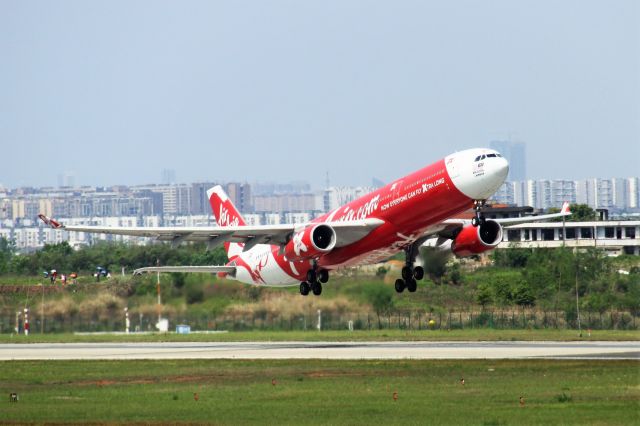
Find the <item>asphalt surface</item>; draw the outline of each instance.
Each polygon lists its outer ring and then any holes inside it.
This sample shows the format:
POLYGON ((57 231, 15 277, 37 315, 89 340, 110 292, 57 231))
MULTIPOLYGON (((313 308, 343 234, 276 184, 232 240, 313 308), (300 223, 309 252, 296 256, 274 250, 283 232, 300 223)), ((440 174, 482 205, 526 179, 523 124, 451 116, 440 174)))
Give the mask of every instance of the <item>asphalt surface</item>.
POLYGON ((153 343, 132 343, 0 344, 0 360, 71 360, 184 359, 467 359, 627 359, 640 360, 640 342, 532 342, 523 342, 209 342, 179 343, 175 342, 153 343))

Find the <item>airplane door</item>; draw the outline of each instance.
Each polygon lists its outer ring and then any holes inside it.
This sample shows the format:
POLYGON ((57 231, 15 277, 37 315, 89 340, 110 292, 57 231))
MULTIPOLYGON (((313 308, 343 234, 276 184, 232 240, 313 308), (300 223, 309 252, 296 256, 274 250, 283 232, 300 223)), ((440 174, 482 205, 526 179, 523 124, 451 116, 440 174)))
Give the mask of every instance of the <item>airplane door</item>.
POLYGON ((392 200, 397 198, 401 195, 400 194, 402 188, 403 180, 399 180, 393 185, 392 192, 392 200))
POLYGON ((460 176, 460 166, 458 163, 456 156, 453 155, 448 157, 446 161, 446 165, 447 171, 451 179, 454 179, 460 176))

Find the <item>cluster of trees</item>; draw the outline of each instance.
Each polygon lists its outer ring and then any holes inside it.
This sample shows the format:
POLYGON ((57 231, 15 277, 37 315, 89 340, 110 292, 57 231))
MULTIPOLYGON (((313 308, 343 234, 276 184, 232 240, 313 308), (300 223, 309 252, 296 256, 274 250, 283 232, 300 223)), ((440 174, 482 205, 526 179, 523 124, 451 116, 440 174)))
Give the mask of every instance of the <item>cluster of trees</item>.
MULTIPOLYGON (((628 266, 624 266, 624 258, 612 259, 600 250, 574 251, 570 248, 542 249, 511 248, 492 252, 492 266, 467 268, 435 251, 425 250, 422 255, 428 280, 443 291, 413 295, 413 301, 443 308, 464 307, 476 304, 485 307, 535 306, 545 310, 576 310, 576 290, 579 296, 581 308, 596 312, 603 312, 612 309, 626 310, 640 316, 640 271, 636 257, 626 257, 628 266)), ((123 267, 128 271, 145 266, 162 265, 213 265, 227 263, 227 258, 223 247, 208 251, 202 244, 188 244, 175 248, 168 244, 135 245, 104 243, 74 250, 66 243, 45 246, 42 250, 29 254, 17 254, 13 245, 5 239, 0 239, 0 274, 39 275, 54 268, 61 273, 77 272, 82 275, 95 272, 98 265, 116 273, 123 267)), ((399 300, 391 286, 382 284, 382 279, 374 283, 363 281, 357 292, 379 312, 390 311, 399 300)), ((172 274, 170 280, 175 290, 188 293, 188 303, 198 303, 204 300, 201 283, 195 283, 183 274, 172 274)), ((136 285, 136 294, 140 295, 155 290, 153 283, 142 281, 136 285)), ((378 272, 380 279, 387 270, 378 272)))
POLYGON ((226 254, 222 246, 208 252, 203 244, 193 244, 185 245, 175 248, 168 244, 134 245, 111 243, 101 243, 74 251, 67 242, 53 245, 45 245, 43 249, 30 254, 17 254, 14 245, 5 239, 0 238, 0 274, 37 275, 52 269, 67 273, 73 272, 84 273, 93 273, 99 265, 110 271, 118 271, 123 267, 128 271, 145 266, 164 265, 201 265, 224 264, 227 260, 226 254))
POLYGON ((575 251, 569 248, 543 249, 512 248, 504 250, 496 250, 492 255, 494 265, 491 274, 481 274, 477 279, 476 301, 482 306, 491 305, 501 306, 510 305, 530 306, 538 305, 545 309, 575 310, 576 291, 582 308, 598 312, 614 309, 628 310, 636 314, 640 314, 640 268, 633 266, 626 269, 621 269, 619 259, 611 259, 601 250, 593 248, 582 251, 575 251))

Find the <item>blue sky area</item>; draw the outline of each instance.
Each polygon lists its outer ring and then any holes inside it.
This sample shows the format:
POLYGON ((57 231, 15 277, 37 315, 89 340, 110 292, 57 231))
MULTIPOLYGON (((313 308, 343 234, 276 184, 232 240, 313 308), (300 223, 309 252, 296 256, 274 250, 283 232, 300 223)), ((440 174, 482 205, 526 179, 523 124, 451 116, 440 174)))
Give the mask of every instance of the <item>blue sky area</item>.
POLYGON ((510 138, 527 144, 529 178, 638 177, 640 165, 640 1, 493 1, 251 1, 6 1, 0 2, 0 135, 1 157, 0 182, 8 187, 57 185, 57 175, 72 170, 78 184, 101 185, 160 182, 161 169, 175 169, 178 181, 307 181, 320 188, 328 171, 333 184, 370 184, 372 176, 388 182, 460 149, 489 145, 490 140, 510 138))

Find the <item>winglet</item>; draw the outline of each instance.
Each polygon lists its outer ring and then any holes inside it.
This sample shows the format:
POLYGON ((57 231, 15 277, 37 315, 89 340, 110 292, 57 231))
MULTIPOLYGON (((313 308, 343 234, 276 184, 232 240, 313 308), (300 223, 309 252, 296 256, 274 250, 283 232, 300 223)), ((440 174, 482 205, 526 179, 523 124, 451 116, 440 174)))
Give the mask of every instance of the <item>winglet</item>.
POLYGON ((565 215, 570 215, 571 213, 570 209, 570 205, 568 201, 565 201, 562 206, 560 213, 564 214, 565 215))
POLYGON ((63 227, 63 225, 55 220, 46 216, 47 215, 42 214, 38 214, 38 217, 47 225, 54 229, 58 229, 63 227))

